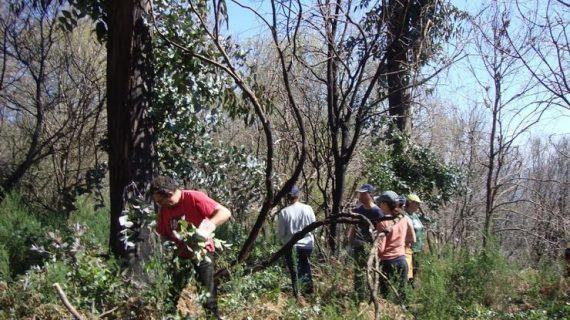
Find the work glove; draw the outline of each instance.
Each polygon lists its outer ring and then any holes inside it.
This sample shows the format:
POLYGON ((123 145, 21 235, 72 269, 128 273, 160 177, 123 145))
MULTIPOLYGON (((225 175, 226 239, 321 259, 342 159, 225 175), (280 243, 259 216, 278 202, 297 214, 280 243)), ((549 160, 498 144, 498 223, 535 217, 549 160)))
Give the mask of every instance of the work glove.
POLYGON ((203 242, 204 241, 212 237, 212 235, 216 228, 216 225, 208 219, 204 219, 196 231, 196 235, 199 240, 200 238, 203 242))

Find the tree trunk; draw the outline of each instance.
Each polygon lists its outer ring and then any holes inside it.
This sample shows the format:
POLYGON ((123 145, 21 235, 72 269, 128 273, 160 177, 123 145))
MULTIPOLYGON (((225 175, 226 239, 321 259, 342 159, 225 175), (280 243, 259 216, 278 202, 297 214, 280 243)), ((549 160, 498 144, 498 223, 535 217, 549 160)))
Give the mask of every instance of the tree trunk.
MULTIPOLYGON (((332 206, 332 210, 331 215, 337 215, 341 213, 341 207, 343 199, 345 180, 346 169, 347 167, 345 163, 341 159, 335 163, 335 168, 334 172, 335 176, 333 192, 332 200, 333 200, 332 206)), ((327 241, 330 249, 333 254, 337 252, 337 223, 333 220, 330 225, 329 230, 327 241)))
POLYGON ((120 233, 123 228, 118 221, 124 207, 124 189, 132 180, 139 186, 139 190, 144 190, 144 185, 152 179, 154 150, 153 145, 153 137, 154 131, 147 112, 152 84, 152 64, 151 35, 149 26, 144 23, 142 15, 150 9, 150 2, 143 0, 135 0, 113 1, 109 0, 107 4, 109 9, 107 49, 107 106, 109 153, 109 162, 111 217, 110 246, 112 253, 119 257, 132 259, 138 255, 134 252, 127 250, 122 242, 120 233))
POLYGON ((386 53, 386 66, 389 94, 388 98, 389 102, 389 113, 400 132, 409 137, 411 135, 412 125, 410 116, 411 114, 411 101, 410 90, 408 90, 410 74, 408 54, 410 48, 409 29, 408 22, 409 18, 410 0, 390 0, 388 7, 389 15, 388 28, 388 40, 389 46, 386 53))
POLYGON ((495 143, 497 127, 500 98, 500 89, 501 91, 500 81, 495 80, 495 98, 492 115, 492 125, 489 140, 489 153, 487 169, 486 186, 486 198, 485 217, 483 235, 483 248, 487 247, 492 225, 492 219, 494 203, 494 189, 497 187, 493 180, 493 176, 495 172, 495 165, 497 153, 501 151, 495 151, 495 143))

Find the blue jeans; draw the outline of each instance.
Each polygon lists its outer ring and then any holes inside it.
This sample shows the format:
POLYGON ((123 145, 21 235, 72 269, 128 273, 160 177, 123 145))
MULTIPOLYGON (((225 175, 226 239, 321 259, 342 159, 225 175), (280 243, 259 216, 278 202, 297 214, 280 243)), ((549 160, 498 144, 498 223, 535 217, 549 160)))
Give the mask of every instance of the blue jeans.
POLYGON ((299 290, 297 283, 298 279, 301 284, 302 292, 305 294, 313 294, 313 284, 311 272, 311 268, 309 260, 312 252, 312 248, 295 248, 297 255, 297 268, 295 268, 295 262, 293 257, 292 250, 288 251, 284 256, 286 265, 290 273, 294 295, 298 298, 299 290))
POLYGON ((405 256, 401 256, 390 260, 381 260, 381 266, 382 272, 387 276, 388 280, 387 282, 382 276, 380 279, 380 286, 381 294, 385 297, 387 297, 390 290, 389 286, 390 284, 396 288, 402 300, 401 302, 405 302, 405 287, 407 283, 408 266, 405 259, 405 256))

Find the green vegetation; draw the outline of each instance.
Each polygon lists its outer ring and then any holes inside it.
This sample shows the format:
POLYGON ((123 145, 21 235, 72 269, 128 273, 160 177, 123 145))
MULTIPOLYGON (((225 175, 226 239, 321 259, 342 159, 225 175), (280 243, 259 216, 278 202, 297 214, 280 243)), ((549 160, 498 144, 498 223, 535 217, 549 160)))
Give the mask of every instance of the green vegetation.
POLYGON ((416 144, 394 131, 391 144, 382 145, 378 148, 365 152, 366 180, 381 190, 392 190, 400 194, 416 193, 433 209, 439 208, 455 196, 461 193, 463 187, 463 176, 460 169, 452 165, 447 164, 443 159, 430 149, 416 144))
MULTIPOLYGON (((58 319, 68 315, 52 286, 59 282, 71 302, 85 316, 96 316, 110 309, 112 318, 121 319, 132 317, 154 319, 161 319, 171 280, 168 270, 171 264, 168 252, 154 256, 145 266, 148 284, 143 286, 132 281, 116 261, 103 255, 107 239, 105 235, 107 215, 106 209, 94 210, 94 203, 88 198, 82 198, 76 204, 78 209, 71 213, 65 226, 58 230, 44 225, 23 205, 20 197, 12 196, 1 207, 3 219, 1 233, 3 241, 2 264, 3 280, 0 285, 0 319, 18 319, 34 316, 43 319, 58 319), (33 267, 22 252, 27 252, 32 243, 42 243, 45 250, 38 264, 33 267), (25 241, 13 236, 14 232, 34 240, 25 241)), ((557 264, 544 265, 537 269, 522 269, 507 261, 496 248, 477 253, 442 246, 435 252, 424 254, 421 258, 421 270, 414 289, 409 289, 406 312, 400 306, 382 300, 383 318, 453 319, 562 319, 570 312, 568 280, 562 276, 562 266, 557 264)), ((320 259, 317 263, 317 254, 313 258, 316 293, 301 305, 292 297, 288 273, 281 263, 251 275, 246 267, 233 268, 230 278, 220 284, 220 305, 225 314, 232 319, 263 318, 274 319, 369 319, 373 314, 372 305, 355 302, 352 290, 352 264, 345 254, 335 259, 320 259)), ((278 248, 270 236, 265 246, 257 246, 250 259, 255 262, 278 248)), ((233 248, 217 257, 218 266, 226 265, 237 249, 233 248)), ((190 312, 189 306, 194 301, 185 301, 181 312, 190 312)))

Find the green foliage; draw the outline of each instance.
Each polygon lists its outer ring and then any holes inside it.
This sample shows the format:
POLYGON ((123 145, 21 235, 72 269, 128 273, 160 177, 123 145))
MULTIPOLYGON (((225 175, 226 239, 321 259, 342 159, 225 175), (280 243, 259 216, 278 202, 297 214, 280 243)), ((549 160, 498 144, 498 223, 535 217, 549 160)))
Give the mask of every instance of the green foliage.
MULTIPOLYGON (((148 317, 162 315, 162 299, 165 295, 165 287, 169 285, 169 277, 162 278, 165 268, 155 262, 161 256, 159 255, 151 260, 152 272, 148 271, 149 284, 147 290, 141 290, 141 286, 134 282, 114 259, 110 259, 102 252, 108 245, 108 215, 103 215, 109 209, 95 210, 91 199, 83 198, 76 203, 78 210, 72 213, 68 221, 60 229, 44 230, 39 227, 36 231, 38 236, 33 244, 43 261, 12 280, 8 281, 8 287, 0 291, 0 318, 18 319, 34 316, 49 319, 56 319, 67 317, 68 313, 63 307, 53 288, 53 283, 59 283, 68 296, 71 303, 84 314, 95 316, 103 311, 115 308, 114 316, 121 319, 135 316, 148 317), (151 303, 145 301, 152 301, 152 308, 146 307, 151 303)), ((21 220, 31 214, 20 208, 21 220)), ((25 252, 26 244, 16 249, 25 252)))
MULTIPOLYGON (((69 0, 70 7, 69 10, 62 10, 62 14, 59 18, 62 27, 66 30, 70 31, 77 26, 77 21, 87 16, 91 18, 95 24, 94 29, 98 39, 102 42, 106 40, 108 29, 108 2, 103 0, 69 0)), ((64 1, 58 0, 62 2, 64 1)))
POLYGON ((417 288, 409 290, 410 307, 418 319, 463 319, 467 318, 478 319, 546 319, 557 318, 569 310, 570 306, 563 302, 568 298, 567 283, 560 282, 561 276, 559 270, 550 266, 537 271, 520 270, 517 266, 508 262, 496 247, 492 246, 486 250, 476 254, 461 250, 457 252, 447 247, 437 254, 425 254, 420 257, 420 273, 416 276, 417 288))
POLYGON ((5 245, 4 244, 0 244, 0 280, 9 279, 10 277, 10 260, 9 258, 10 254, 5 245))
POLYGON ((462 174, 459 168, 447 164, 434 152, 428 148, 414 144, 401 136, 395 136, 393 144, 381 146, 370 150, 365 150, 365 176, 367 180, 381 190, 392 190, 400 194, 417 193, 424 202, 434 209, 439 207, 462 191, 462 174), (398 150, 401 145, 403 151, 398 150))
MULTIPOLYGON (((212 67, 201 62, 190 54, 174 47, 159 37, 155 37, 154 44, 157 49, 154 59, 156 74, 155 96, 152 105, 152 114, 157 127, 157 150, 162 171, 190 183, 193 188, 208 190, 210 196, 226 205, 235 213, 246 212, 254 201, 260 199, 263 173, 261 162, 245 146, 236 146, 213 139, 211 135, 222 127, 225 114, 221 110, 239 110, 235 107, 238 103, 233 92, 232 81, 223 77, 212 67)), ((192 20, 188 4, 168 1, 154 1, 157 26, 161 33, 191 49, 194 53, 216 58, 215 50, 207 46, 203 32, 192 20)))
POLYGON ((237 310, 243 307, 244 301, 254 301, 258 299, 262 296, 269 296, 271 300, 277 299, 277 295, 281 292, 281 287, 287 278, 282 277, 282 270, 277 265, 260 272, 250 275, 242 268, 238 268, 232 272, 231 280, 224 283, 219 287, 220 291, 230 293, 227 297, 223 299, 223 307, 229 310, 237 310))
POLYGON ((23 200, 17 195, 13 194, 7 196, 0 204, 0 243, 2 244, 0 248, 0 280, 9 280, 13 276, 23 273, 31 266, 40 262, 40 257, 30 250, 32 246, 43 233, 40 223, 35 215, 31 214, 28 210, 22 203, 23 200))
MULTIPOLYGON (((197 233, 198 230, 193 224, 189 223, 185 220, 180 220, 179 223, 180 230, 178 232, 174 231, 174 232, 188 247, 193 254, 192 258, 195 263, 199 263, 203 260, 206 260, 208 262, 212 262, 207 255, 208 250, 207 247, 208 246, 207 239, 200 237, 197 233)), ((231 247, 231 245, 222 240, 215 238, 215 234, 213 232, 211 235, 217 253, 231 247)))
POLYGON ((70 225, 79 224, 83 225, 87 228, 88 232, 84 233, 82 240, 105 249, 108 245, 109 241, 110 219, 110 214, 107 208, 102 208, 96 209, 92 199, 86 196, 80 196, 75 203, 76 210, 70 214, 69 221, 68 219, 70 225))
MULTIPOLYGON (((400 22, 406 29, 402 30, 405 40, 400 40, 407 42, 411 54, 419 65, 424 65, 432 59, 440 59, 444 47, 452 38, 456 37, 463 31, 462 26, 462 22, 468 18, 468 13, 459 9, 449 1, 437 1, 413 0, 406 6, 406 13, 403 18, 405 22, 400 22), (425 46, 426 41, 429 45, 425 46), (429 21, 428 25, 425 24, 429 21)), ((367 32, 366 36, 372 38, 376 32, 384 32, 386 24, 390 23, 385 17, 390 17, 394 14, 390 5, 384 2, 376 2, 368 0, 363 0, 359 2, 358 8, 365 11, 362 19, 360 23, 363 29, 367 32)), ((358 38, 350 42, 358 42, 358 38)), ((384 41, 387 45, 389 41, 384 41)))

